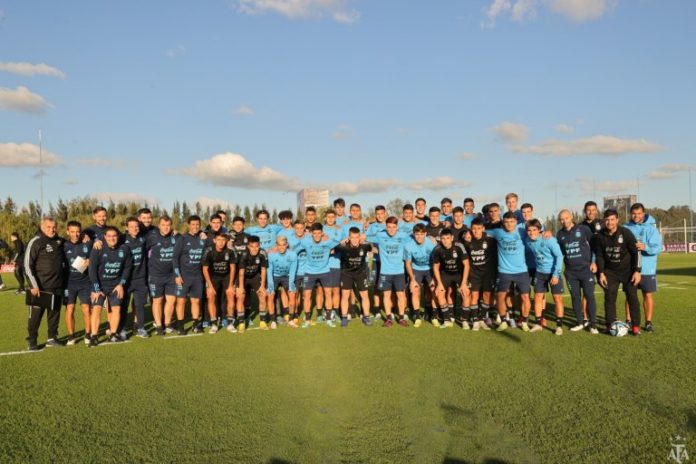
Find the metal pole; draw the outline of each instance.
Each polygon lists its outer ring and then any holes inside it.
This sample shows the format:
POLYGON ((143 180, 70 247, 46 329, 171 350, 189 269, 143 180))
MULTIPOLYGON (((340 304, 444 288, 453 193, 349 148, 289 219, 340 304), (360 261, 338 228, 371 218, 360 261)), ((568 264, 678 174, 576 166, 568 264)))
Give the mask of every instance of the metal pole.
POLYGON ((694 215, 693 208, 692 183, 692 169, 693 168, 689 167, 689 202, 690 220, 691 242, 694 242, 694 230, 693 219, 694 215))
POLYGON ((44 193, 43 178, 44 172, 43 174, 42 157, 42 132, 40 129, 38 133, 39 137, 39 165, 40 187, 40 198, 41 216, 45 215, 44 214, 44 193))
POLYGON ((688 255, 688 245, 687 226, 687 221, 685 217, 684 219, 684 235, 685 251, 688 255))

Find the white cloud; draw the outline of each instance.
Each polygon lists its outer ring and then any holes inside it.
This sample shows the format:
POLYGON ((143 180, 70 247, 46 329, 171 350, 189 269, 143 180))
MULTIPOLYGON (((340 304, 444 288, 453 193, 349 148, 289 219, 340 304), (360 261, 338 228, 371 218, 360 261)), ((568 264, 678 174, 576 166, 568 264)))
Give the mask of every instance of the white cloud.
POLYGON ((414 191, 440 191, 448 189, 467 188, 471 186, 470 182, 457 179, 447 176, 442 176, 435 178, 428 178, 409 182, 404 185, 407 189, 414 191))
POLYGON ((196 161, 192 167, 169 170, 165 171, 170 174, 190 176, 204 182, 208 182, 216 185, 252 189, 262 189, 278 191, 295 191, 304 188, 298 180, 265 166, 257 168, 242 155, 229 152, 215 155, 209 159, 196 161))
MULTIPOLYGON (((31 143, 0 143, 0 167, 12 167, 39 166, 40 155, 39 150, 39 146, 31 143)), ((46 166, 63 164, 63 158, 56 154, 43 150, 41 154, 41 165, 46 166)))
POLYGON ((481 22, 481 27, 494 27, 497 19, 508 15, 512 21, 519 22, 535 19, 540 9, 545 9, 578 23, 599 19, 619 2, 616 0, 492 0, 489 6, 484 9, 485 20, 481 22))
POLYGON ((70 179, 66 179, 64 183, 66 185, 71 185, 69 186, 77 185, 79 184, 78 180, 74 178, 68 178, 70 179))
POLYGON ((99 202, 106 203, 112 201, 116 203, 122 202, 127 203, 132 203, 154 205, 159 204, 159 200, 155 197, 143 195, 131 192, 100 192, 93 195, 99 202))
POLYGON ((554 128, 555 131, 559 133, 567 134, 572 133, 574 132, 574 128, 571 126, 566 124, 560 123, 562 124, 557 124, 554 128))
POLYGON ((553 156, 597 155, 616 156, 632 153, 655 153, 664 151, 665 147, 653 142, 643 139, 624 139, 612 136, 598 135, 592 137, 567 141, 563 140, 552 139, 544 141, 539 144, 528 146, 517 145, 513 147, 514 152, 553 156))
POLYGON ((382 193, 391 189, 399 185, 400 181, 396 179, 365 179, 357 182, 338 182, 326 187, 335 195, 352 195, 364 193, 382 193))
POLYGON ((185 53, 186 49, 183 45, 179 45, 176 47, 168 49, 165 51, 165 55, 169 58, 173 59, 185 53))
POLYGON ((653 180, 665 180, 674 178, 677 174, 687 172, 691 169, 693 170, 696 169, 696 166, 685 164, 664 164, 659 166, 654 170, 649 172, 644 176, 653 180))
POLYGON ((354 9, 348 7, 349 0, 237 0, 237 8, 240 12, 252 15, 265 13, 269 12, 279 14, 291 19, 317 18, 330 17, 335 21, 344 24, 354 24, 360 17, 360 12, 354 9))
POLYGON ((20 86, 13 90, 9 88, 0 87, 0 109, 7 109, 30 113, 43 113, 50 106, 46 100, 40 95, 32 92, 26 87, 20 86))
POLYGON ((234 112, 238 115, 243 116, 247 116, 254 115, 254 111, 253 108, 247 105, 242 105, 234 112))
POLYGON ((497 140, 507 143, 521 143, 526 141, 528 137, 528 129, 527 125, 505 121, 491 128, 491 130, 495 133, 497 140))
POLYGON ((25 62, 0 62, 0 71, 3 71, 20 75, 26 76, 43 75, 57 77, 63 79, 66 77, 66 73, 57 68, 48 65, 44 63, 36 64, 25 62))
POLYGON ((331 138, 335 140, 346 140, 352 136, 352 129, 349 125, 345 124, 338 125, 340 126, 331 134, 331 138))
POLYGON ((457 155, 457 159, 464 160, 469 160, 474 159, 478 156, 476 154, 469 152, 464 152, 457 155))
POLYGON ((618 0, 550 0, 549 5, 550 9, 555 12, 560 14, 565 17, 576 22, 584 22, 600 18, 611 8, 615 6, 618 0))

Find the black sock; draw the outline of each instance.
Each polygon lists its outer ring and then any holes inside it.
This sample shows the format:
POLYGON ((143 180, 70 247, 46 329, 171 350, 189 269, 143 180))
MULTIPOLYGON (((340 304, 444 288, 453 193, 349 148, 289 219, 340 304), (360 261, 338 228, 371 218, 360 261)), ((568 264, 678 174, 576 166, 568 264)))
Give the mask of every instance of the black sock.
POLYGON ((557 317, 556 320, 556 326, 560 328, 562 328, 563 324, 563 319, 557 317))
POLYGON ((305 317, 305 321, 310 321, 311 319, 311 312, 306 312, 304 313, 305 317))
POLYGON ((475 321, 481 320, 480 319, 479 308, 478 304, 473 304, 475 305, 471 305, 470 308, 471 318, 475 321))
POLYGON ((469 307, 463 307, 462 310, 462 317, 463 321, 468 321, 471 319, 472 311, 469 307))

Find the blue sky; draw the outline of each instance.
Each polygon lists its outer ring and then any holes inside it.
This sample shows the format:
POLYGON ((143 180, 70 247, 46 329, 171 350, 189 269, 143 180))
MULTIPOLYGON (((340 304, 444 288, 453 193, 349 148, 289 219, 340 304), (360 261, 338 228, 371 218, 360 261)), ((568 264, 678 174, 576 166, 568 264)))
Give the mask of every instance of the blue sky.
POLYGON ((168 208, 175 199, 294 207, 297 187, 325 186, 350 201, 371 205, 397 198, 412 201, 422 195, 433 203, 448 195, 458 202, 471 195, 482 205, 515 190, 544 217, 559 207, 579 208, 585 200, 609 194, 636 193, 647 206, 688 204, 688 166, 694 165, 696 89, 696 37, 691 22, 696 10, 694 1, 620 0, 482 0, 421 2, 350 0, 230 0, 202 2, 70 2, 0 1, 0 185, 21 204, 39 197, 37 134, 43 133, 46 199, 69 198, 90 194, 103 198, 156 200, 168 208))

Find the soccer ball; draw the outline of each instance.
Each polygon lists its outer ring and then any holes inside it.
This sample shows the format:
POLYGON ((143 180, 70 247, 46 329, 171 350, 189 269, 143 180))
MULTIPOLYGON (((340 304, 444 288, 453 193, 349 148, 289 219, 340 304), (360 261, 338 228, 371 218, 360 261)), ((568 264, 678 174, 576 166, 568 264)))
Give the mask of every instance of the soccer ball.
POLYGON ((610 328, 610 335, 617 337, 622 337, 628 334, 629 330, 629 326, 621 321, 615 321, 610 328))

